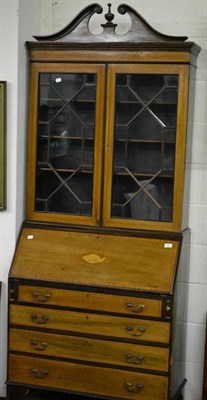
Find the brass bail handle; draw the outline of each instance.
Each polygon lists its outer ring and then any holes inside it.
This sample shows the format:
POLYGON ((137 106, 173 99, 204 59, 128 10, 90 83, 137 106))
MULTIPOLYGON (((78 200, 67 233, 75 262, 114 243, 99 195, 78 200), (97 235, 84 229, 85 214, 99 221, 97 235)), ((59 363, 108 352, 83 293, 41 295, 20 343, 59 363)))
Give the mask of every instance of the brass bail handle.
POLYGON ((135 328, 132 326, 126 326, 126 328, 127 332, 133 336, 142 336, 143 334, 146 330, 146 328, 142 326, 140 327, 135 328))
POLYGON ((134 355, 130 353, 126 353, 125 356, 126 361, 133 364, 139 364, 144 360, 144 356, 140 355, 134 355))
POLYGON ((46 350, 46 349, 48 345, 48 343, 46 342, 42 342, 34 340, 31 340, 31 347, 35 350, 41 351, 46 350))
POLYGON ((132 303, 127 303, 126 306, 128 310, 134 313, 141 313, 143 310, 144 312, 145 306, 146 305, 142 304, 135 305, 132 303))
POLYGON ((31 317, 31 318, 34 323, 41 324, 46 324, 48 320, 49 319, 47 315, 32 314, 31 317))
POLYGON ((36 378, 40 378, 41 379, 46 378, 47 374, 48 376, 48 371, 46 370, 38 370, 34 368, 32 368, 31 371, 32 375, 36 377, 36 378))
POLYGON ((41 302, 47 302, 49 300, 50 296, 50 294, 46 293, 42 295, 38 292, 33 292, 33 296, 36 301, 41 302))
POLYGON ((127 391, 133 393, 138 393, 145 387, 141 384, 133 384, 129 382, 125 382, 124 384, 127 391))

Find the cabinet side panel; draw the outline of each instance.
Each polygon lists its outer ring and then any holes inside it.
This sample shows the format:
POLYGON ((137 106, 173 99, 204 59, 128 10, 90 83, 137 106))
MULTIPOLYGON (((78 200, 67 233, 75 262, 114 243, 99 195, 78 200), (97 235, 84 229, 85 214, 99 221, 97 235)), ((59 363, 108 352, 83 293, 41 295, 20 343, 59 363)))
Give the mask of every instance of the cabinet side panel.
POLYGON ((188 307, 188 284, 187 286, 189 271, 190 231, 188 228, 184 233, 178 269, 175 288, 174 295, 174 309, 173 313, 172 336, 172 343, 171 366, 171 397, 173 397, 181 384, 185 378, 185 370, 186 348, 186 344, 187 326, 186 322, 188 307))
POLYGON ((188 108, 187 134, 186 158, 185 163, 185 169, 184 190, 183 211, 182 226, 182 230, 189 226, 189 210, 190 188, 191 171, 192 151, 193 132, 194 118, 194 109, 195 89, 195 85, 196 71, 195 67, 191 66, 190 71, 189 89, 188 108))

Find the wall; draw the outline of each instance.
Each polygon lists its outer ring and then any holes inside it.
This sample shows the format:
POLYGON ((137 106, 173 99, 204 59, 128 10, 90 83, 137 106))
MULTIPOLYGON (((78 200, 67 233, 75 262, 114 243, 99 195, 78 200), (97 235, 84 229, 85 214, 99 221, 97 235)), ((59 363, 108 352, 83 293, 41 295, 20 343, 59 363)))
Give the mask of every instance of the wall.
POLYGON ((32 34, 39 33, 39 15, 40 5, 39 0, 32 1, 22 0, 0 0, 0 80, 7 80, 7 210, 0 213, 0 279, 3 283, 2 286, 0 320, 0 396, 4 396, 6 389, 5 385, 6 377, 7 333, 7 282, 8 274, 16 243, 17 238, 24 216, 24 201, 25 171, 26 130, 27 106, 27 71, 26 50, 24 44, 25 40, 32 40, 32 34))
MULTIPOLYGON (((188 382, 186 387, 185 400, 201 400, 204 347, 205 324, 207 304, 207 267, 206 263, 207 257, 207 133, 207 50, 207 0, 135 0, 126 2, 135 9, 157 30, 164 33, 174 35, 187 35, 190 41, 194 41, 202 47, 198 60, 195 100, 195 110, 193 124, 193 145, 192 154, 187 154, 188 167, 191 171, 190 198, 190 216, 189 225, 192 229, 189 285, 189 305, 188 318, 181 323, 187 324, 187 333, 186 344, 187 348, 186 375, 188 382)), ((41 34, 48 34, 59 30, 70 22, 73 17, 84 7, 91 3, 87 0, 66 1, 62 0, 43 0, 42 5, 41 34)), ((115 19, 120 21, 121 29, 126 29, 125 17, 120 17, 115 19)), ((114 0, 112 12, 116 13, 116 8, 122 1, 114 0)), ((96 33, 100 32, 98 27, 91 22, 91 29, 96 33)), ((107 13, 106 1, 97 1, 104 7, 104 13, 107 13)), ((96 16, 92 19, 103 22, 103 16, 96 16)), ((182 287, 187 288, 189 282, 184 282, 182 287)))

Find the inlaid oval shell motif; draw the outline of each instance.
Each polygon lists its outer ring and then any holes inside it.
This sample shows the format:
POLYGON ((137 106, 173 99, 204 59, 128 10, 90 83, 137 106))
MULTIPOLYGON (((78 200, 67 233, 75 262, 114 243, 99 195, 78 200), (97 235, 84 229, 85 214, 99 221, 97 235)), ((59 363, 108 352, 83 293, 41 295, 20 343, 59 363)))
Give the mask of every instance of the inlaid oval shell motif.
POLYGON ((89 253, 91 254, 87 254, 83 256, 82 255, 83 260, 87 262, 87 263, 94 264, 103 263, 101 262, 105 261, 106 257, 101 257, 98 255, 94 253, 89 253))

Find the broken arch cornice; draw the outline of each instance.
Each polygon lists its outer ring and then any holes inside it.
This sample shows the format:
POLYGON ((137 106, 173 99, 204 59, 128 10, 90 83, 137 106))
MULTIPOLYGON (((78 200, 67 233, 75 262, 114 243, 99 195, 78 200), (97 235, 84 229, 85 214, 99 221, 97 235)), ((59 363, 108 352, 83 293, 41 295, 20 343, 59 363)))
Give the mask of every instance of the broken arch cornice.
MULTIPOLYGON (((128 32, 123 34, 116 34, 116 24, 108 22, 104 24, 101 24, 103 28, 103 32, 97 35, 92 33, 89 29, 89 21, 94 14, 100 14, 103 12, 103 8, 97 3, 93 3, 85 8, 64 28, 56 33, 45 36, 33 36, 37 41, 46 42, 50 41, 87 43, 90 42, 96 43, 101 42, 126 42, 130 43, 158 42, 156 43, 165 42, 183 42, 189 39, 185 36, 172 36, 161 33, 154 29, 140 14, 127 4, 122 4, 118 6, 117 10, 120 15, 128 14, 131 20, 131 26, 128 32)), ((111 14, 111 3, 108 4, 109 10, 105 16, 106 20, 110 12, 111 14)))

